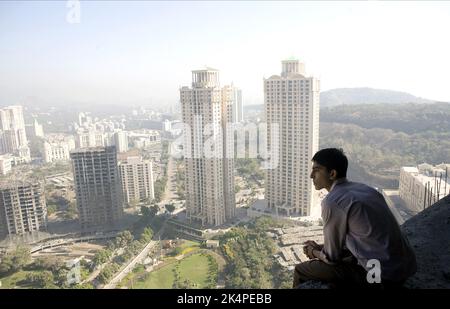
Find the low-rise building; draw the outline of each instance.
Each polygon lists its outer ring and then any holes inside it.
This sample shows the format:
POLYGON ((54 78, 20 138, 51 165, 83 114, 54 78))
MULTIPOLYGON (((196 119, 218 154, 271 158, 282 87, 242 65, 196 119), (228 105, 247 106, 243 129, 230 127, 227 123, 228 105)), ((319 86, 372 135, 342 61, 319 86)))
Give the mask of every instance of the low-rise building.
POLYGON ((450 188, 449 176, 450 168, 450 164, 442 164, 434 166, 425 163, 414 167, 402 167, 400 171, 399 186, 399 196, 406 204, 408 208, 414 211, 420 211, 430 206, 449 194, 450 188))
POLYGON ((67 136, 52 136, 47 138, 47 139, 44 143, 44 150, 43 154, 45 163, 49 163, 59 161, 66 161, 70 160, 70 151, 75 149, 75 142, 73 137, 67 136))
POLYGON ((0 155, 0 175, 5 175, 9 173, 11 171, 13 159, 10 155, 0 155))

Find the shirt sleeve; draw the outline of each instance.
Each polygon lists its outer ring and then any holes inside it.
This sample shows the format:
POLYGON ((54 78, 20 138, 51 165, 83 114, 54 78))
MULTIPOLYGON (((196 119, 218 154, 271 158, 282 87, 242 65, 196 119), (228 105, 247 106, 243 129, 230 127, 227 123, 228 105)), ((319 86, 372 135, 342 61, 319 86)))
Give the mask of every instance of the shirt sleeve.
POLYGON ((329 264, 334 264, 341 260, 346 238, 347 228, 346 217, 344 211, 341 210, 337 204, 324 200, 322 207, 322 218, 324 226, 324 245, 320 255, 320 259, 329 264))

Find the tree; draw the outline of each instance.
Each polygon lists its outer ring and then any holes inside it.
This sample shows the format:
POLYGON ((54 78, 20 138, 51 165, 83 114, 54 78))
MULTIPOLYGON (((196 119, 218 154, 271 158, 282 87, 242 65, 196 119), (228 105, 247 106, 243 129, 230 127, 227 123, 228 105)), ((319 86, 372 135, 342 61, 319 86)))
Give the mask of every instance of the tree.
POLYGON ((71 201, 68 205, 68 206, 67 210, 65 214, 65 219, 72 220, 78 218, 78 210, 76 205, 76 201, 71 201))
POLYGON ((167 204, 165 207, 168 212, 169 210, 169 213, 173 213, 174 209, 175 211, 175 206, 172 204, 167 204))
POLYGON ((66 267, 65 266, 64 262, 56 257, 39 257, 27 268, 31 268, 37 270, 48 270, 52 272, 55 272, 62 268, 66 267))
POLYGON ((152 218, 158 213, 160 209, 159 206, 155 204, 156 205, 151 206, 150 209, 150 217, 152 218))
POLYGON ((130 231, 126 230, 121 232, 116 236, 115 243, 118 248, 123 248, 125 247, 132 242, 134 238, 130 231))
POLYGON ((174 248, 172 252, 169 254, 172 256, 176 256, 180 255, 183 251, 184 250, 180 247, 175 247, 177 248, 174 248))
POLYGON ((47 271, 32 272, 27 274, 26 279, 27 282, 41 288, 51 288, 55 287, 54 282, 54 277, 51 271, 45 270, 47 271))
POLYGON ((142 247, 142 243, 136 240, 134 240, 129 246, 128 248, 129 252, 130 252, 135 255, 139 253, 141 251, 142 247))
POLYGON ((152 239, 153 235, 153 230, 151 228, 147 227, 146 227, 142 233, 140 239, 141 242, 143 243, 147 243, 152 239))
POLYGON ((93 259, 93 261, 96 266, 99 266, 105 263, 110 259, 111 255, 111 251, 107 250, 108 249, 103 249, 96 253, 93 259))
POLYGON ((17 271, 21 269, 30 262, 31 258, 31 253, 29 248, 24 246, 18 246, 15 250, 6 254, 2 259, 0 266, 0 274, 4 274, 12 272, 12 273, 17 271))
POLYGON ((150 211, 149 207, 145 206, 141 206, 141 210, 140 208, 142 216, 147 218, 150 217, 150 211))
POLYGON ((119 265, 113 263, 111 264, 106 266, 100 273, 97 278, 102 283, 106 283, 115 273, 119 268, 119 265))
POLYGON ((49 215, 49 216, 53 214, 57 211, 58 207, 58 205, 51 203, 47 203, 47 215, 49 215))

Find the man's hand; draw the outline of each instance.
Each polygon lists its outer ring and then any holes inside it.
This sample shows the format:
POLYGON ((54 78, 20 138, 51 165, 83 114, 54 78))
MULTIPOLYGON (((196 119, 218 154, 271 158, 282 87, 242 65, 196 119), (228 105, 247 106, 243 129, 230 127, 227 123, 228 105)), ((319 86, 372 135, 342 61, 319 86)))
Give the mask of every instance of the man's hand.
POLYGON ((303 251, 306 256, 310 259, 313 259, 319 257, 315 255, 314 254, 314 250, 321 251, 323 246, 318 244, 314 241, 306 241, 304 244, 303 251))
POLYGON ((320 251, 321 250, 322 250, 323 245, 320 245, 318 244, 314 241, 309 240, 303 243, 303 245, 307 246, 311 246, 315 249, 320 251))

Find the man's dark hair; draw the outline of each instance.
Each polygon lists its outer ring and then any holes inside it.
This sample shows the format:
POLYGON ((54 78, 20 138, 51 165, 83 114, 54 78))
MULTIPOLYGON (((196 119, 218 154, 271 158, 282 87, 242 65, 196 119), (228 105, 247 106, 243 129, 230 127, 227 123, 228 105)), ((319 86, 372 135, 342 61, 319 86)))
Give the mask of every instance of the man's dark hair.
POLYGON ((332 148, 327 148, 318 151, 311 160, 321 165, 326 167, 328 171, 336 170, 337 174, 337 178, 342 178, 346 177, 348 165, 348 160, 344 153, 342 149, 332 148))

